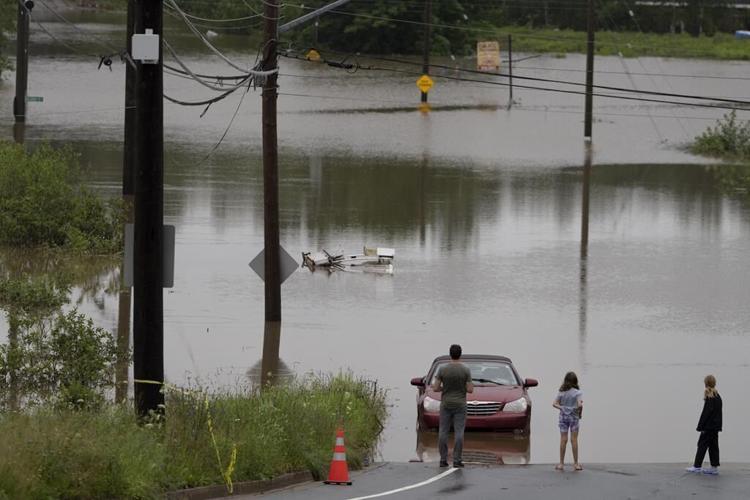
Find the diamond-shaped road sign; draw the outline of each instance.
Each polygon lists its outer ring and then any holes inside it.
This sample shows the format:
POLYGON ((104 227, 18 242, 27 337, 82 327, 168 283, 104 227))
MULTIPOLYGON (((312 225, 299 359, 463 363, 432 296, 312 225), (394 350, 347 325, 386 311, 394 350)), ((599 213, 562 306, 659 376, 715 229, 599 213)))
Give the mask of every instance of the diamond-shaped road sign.
MULTIPOLYGON (((281 246, 279 247, 280 259, 280 279, 282 283, 298 269, 299 265, 296 260, 292 257, 281 246)), ((265 262, 264 260, 265 250, 262 250, 249 264, 249 265, 263 281, 265 278, 265 262)))
POLYGON ((416 82, 417 87, 424 93, 426 93, 431 89, 434 84, 433 80, 427 75, 422 75, 416 82))

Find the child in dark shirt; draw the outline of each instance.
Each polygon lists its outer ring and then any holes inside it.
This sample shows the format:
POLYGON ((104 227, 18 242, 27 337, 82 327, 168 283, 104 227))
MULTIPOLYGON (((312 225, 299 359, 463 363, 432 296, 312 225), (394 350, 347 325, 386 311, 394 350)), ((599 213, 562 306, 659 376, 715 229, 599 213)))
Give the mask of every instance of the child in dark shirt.
POLYGON ((704 394, 704 406, 696 430, 701 433, 697 445, 697 451, 693 466, 686 469, 689 472, 702 472, 705 474, 718 474, 718 468, 720 464, 719 457, 718 434, 722 429, 722 400, 716 388, 716 378, 712 375, 707 375, 704 380, 705 389, 704 394), (707 449, 708 450, 711 467, 703 468, 702 465, 707 449))

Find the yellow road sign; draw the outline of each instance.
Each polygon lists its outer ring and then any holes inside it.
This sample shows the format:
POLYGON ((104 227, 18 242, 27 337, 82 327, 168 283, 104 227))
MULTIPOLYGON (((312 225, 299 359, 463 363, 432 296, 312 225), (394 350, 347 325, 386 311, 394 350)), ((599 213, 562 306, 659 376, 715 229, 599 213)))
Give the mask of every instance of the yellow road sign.
POLYGON ((319 52, 318 51, 314 49, 310 49, 306 55, 306 59, 317 62, 321 60, 321 56, 319 52))
POLYGON ((424 93, 426 93, 433 87, 434 83, 432 79, 427 75, 422 75, 416 82, 417 87, 424 93))

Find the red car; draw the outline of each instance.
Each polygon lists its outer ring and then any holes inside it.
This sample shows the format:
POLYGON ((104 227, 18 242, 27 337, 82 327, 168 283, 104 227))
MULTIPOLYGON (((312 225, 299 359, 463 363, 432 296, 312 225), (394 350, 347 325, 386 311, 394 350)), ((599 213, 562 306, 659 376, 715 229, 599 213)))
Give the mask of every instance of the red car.
MULTIPOLYGON (((530 429, 531 415, 531 401, 526 388, 538 386, 537 379, 521 379, 509 358, 499 355, 461 355, 461 362, 470 369, 475 392, 467 394, 467 413, 466 428, 509 431, 528 433, 530 429)), ((419 388, 417 399, 418 424, 420 429, 437 429, 439 425, 439 414, 441 393, 433 391, 431 386, 440 367, 450 362, 450 356, 444 355, 435 359, 426 376, 412 379, 411 384, 419 388)))

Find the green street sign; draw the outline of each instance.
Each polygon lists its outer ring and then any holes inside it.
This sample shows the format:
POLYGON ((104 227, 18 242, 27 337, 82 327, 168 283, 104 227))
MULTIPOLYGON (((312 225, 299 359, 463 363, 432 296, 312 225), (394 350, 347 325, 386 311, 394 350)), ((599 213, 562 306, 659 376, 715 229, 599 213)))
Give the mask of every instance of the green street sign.
POLYGON ((43 97, 41 96, 27 96, 26 99, 27 102, 43 102, 43 97))

